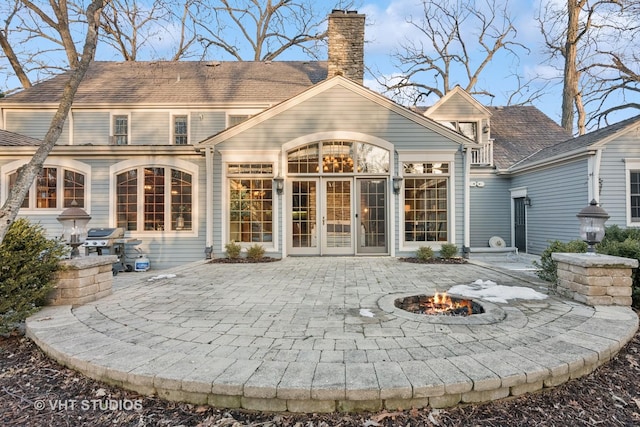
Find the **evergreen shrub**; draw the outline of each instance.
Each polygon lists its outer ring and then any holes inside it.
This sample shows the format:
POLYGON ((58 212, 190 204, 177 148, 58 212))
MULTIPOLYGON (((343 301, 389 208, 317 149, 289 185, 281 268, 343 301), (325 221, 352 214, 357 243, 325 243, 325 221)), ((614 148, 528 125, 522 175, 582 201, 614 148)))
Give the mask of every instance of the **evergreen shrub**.
POLYGON ((440 253, 440 257, 445 259, 449 259, 455 257, 458 253, 458 248, 455 244, 449 243, 445 243, 441 245, 440 253))
POLYGON ((225 247, 227 258, 232 259, 236 259, 240 257, 242 246, 234 241, 231 241, 225 245, 225 247))
POLYGON ((247 258, 253 260, 258 260, 264 257, 265 251, 264 247, 263 246, 258 244, 254 244, 247 249, 247 258))
POLYGON ((421 261, 426 261, 430 260, 434 257, 434 253, 432 247, 422 246, 417 249, 416 253, 416 257, 421 261))

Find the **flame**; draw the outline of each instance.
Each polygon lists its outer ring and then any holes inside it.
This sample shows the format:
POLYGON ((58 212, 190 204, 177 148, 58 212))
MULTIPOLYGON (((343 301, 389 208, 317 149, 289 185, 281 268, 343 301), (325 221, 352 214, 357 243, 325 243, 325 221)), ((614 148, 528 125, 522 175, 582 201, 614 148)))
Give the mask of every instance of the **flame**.
POLYGON ((436 292, 433 297, 424 302, 424 308, 426 314, 436 314, 458 309, 461 308, 466 308, 469 316, 473 312, 471 300, 467 300, 453 301, 446 293, 440 293, 436 292))

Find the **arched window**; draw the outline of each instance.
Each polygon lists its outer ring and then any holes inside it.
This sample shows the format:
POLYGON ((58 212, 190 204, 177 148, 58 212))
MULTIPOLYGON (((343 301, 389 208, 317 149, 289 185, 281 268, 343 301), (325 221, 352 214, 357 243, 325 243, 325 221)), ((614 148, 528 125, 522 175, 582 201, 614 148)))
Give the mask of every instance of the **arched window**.
POLYGON ((189 173, 178 169, 167 167, 142 166, 121 172, 116 175, 116 226, 129 231, 160 231, 171 230, 180 231, 193 229, 193 176, 189 173))
POLYGON ((370 144, 350 141, 334 140, 309 144, 288 152, 288 173, 293 174, 381 174, 389 172, 389 150, 370 144))
MULTIPOLYGON (((86 208, 86 175, 81 172, 58 166, 47 166, 42 168, 28 192, 21 206, 24 209, 56 209, 58 210, 70 207, 75 203, 76 207, 86 208)), ((18 172, 14 171, 8 175, 9 186, 9 190, 14 186, 17 179, 18 172)))

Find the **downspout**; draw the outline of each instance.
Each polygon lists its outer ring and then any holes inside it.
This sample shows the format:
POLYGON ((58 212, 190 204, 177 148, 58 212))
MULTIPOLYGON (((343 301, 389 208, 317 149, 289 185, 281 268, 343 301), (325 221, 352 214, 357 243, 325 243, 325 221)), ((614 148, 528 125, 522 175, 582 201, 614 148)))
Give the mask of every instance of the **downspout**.
POLYGON ((206 258, 209 259, 213 257, 213 226, 214 222, 213 217, 213 191, 214 187, 213 178, 213 169, 214 147, 205 147, 205 162, 206 184, 206 196, 205 201, 206 205, 205 209, 206 215, 206 245, 205 250, 206 258))
POLYGON ((588 199, 587 203, 594 199, 598 202, 600 202, 600 174, 602 154, 602 149, 597 149, 589 159, 589 167, 591 170, 589 171, 590 183, 588 187, 588 199))
POLYGON ((469 255, 470 249, 470 168, 470 163, 471 157, 468 152, 469 148, 464 145, 461 152, 463 157, 464 169, 464 178, 463 182, 464 188, 463 193, 464 197, 463 218, 464 216, 463 225, 464 229, 463 238, 463 255, 466 259, 469 255))

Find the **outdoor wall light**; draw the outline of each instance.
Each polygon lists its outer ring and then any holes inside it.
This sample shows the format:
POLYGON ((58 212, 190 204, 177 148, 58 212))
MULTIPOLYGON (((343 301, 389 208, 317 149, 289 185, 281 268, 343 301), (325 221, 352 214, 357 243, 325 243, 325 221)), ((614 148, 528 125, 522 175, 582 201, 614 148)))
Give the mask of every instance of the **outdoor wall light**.
POLYGON ((278 176, 273 178, 276 190, 278 195, 279 195, 283 194, 284 186, 284 179, 282 176, 278 175, 278 176))
POLYGON ((608 214, 603 208, 599 207, 597 202, 594 198, 588 206, 584 208, 576 215, 580 221, 580 238, 588 244, 587 254, 595 255, 595 250, 594 245, 602 241, 605 234, 605 228, 604 224, 610 216, 608 214))
POLYGON ((79 252, 78 247, 83 244, 87 237, 87 225, 91 218, 84 209, 77 207, 77 202, 73 200, 70 208, 64 209, 57 219, 63 227, 62 235, 67 244, 72 247, 71 258, 75 258, 79 256, 79 252))
POLYGON ((402 188, 402 184, 403 178, 399 176, 395 176, 397 177, 393 177, 393 191, 395 194, 399 194, 402 188))
POLYGON ((525 196, 524 199, 524 205, 530 207, 532 206, 532 202, 530 197, 529 196, 525 196))

